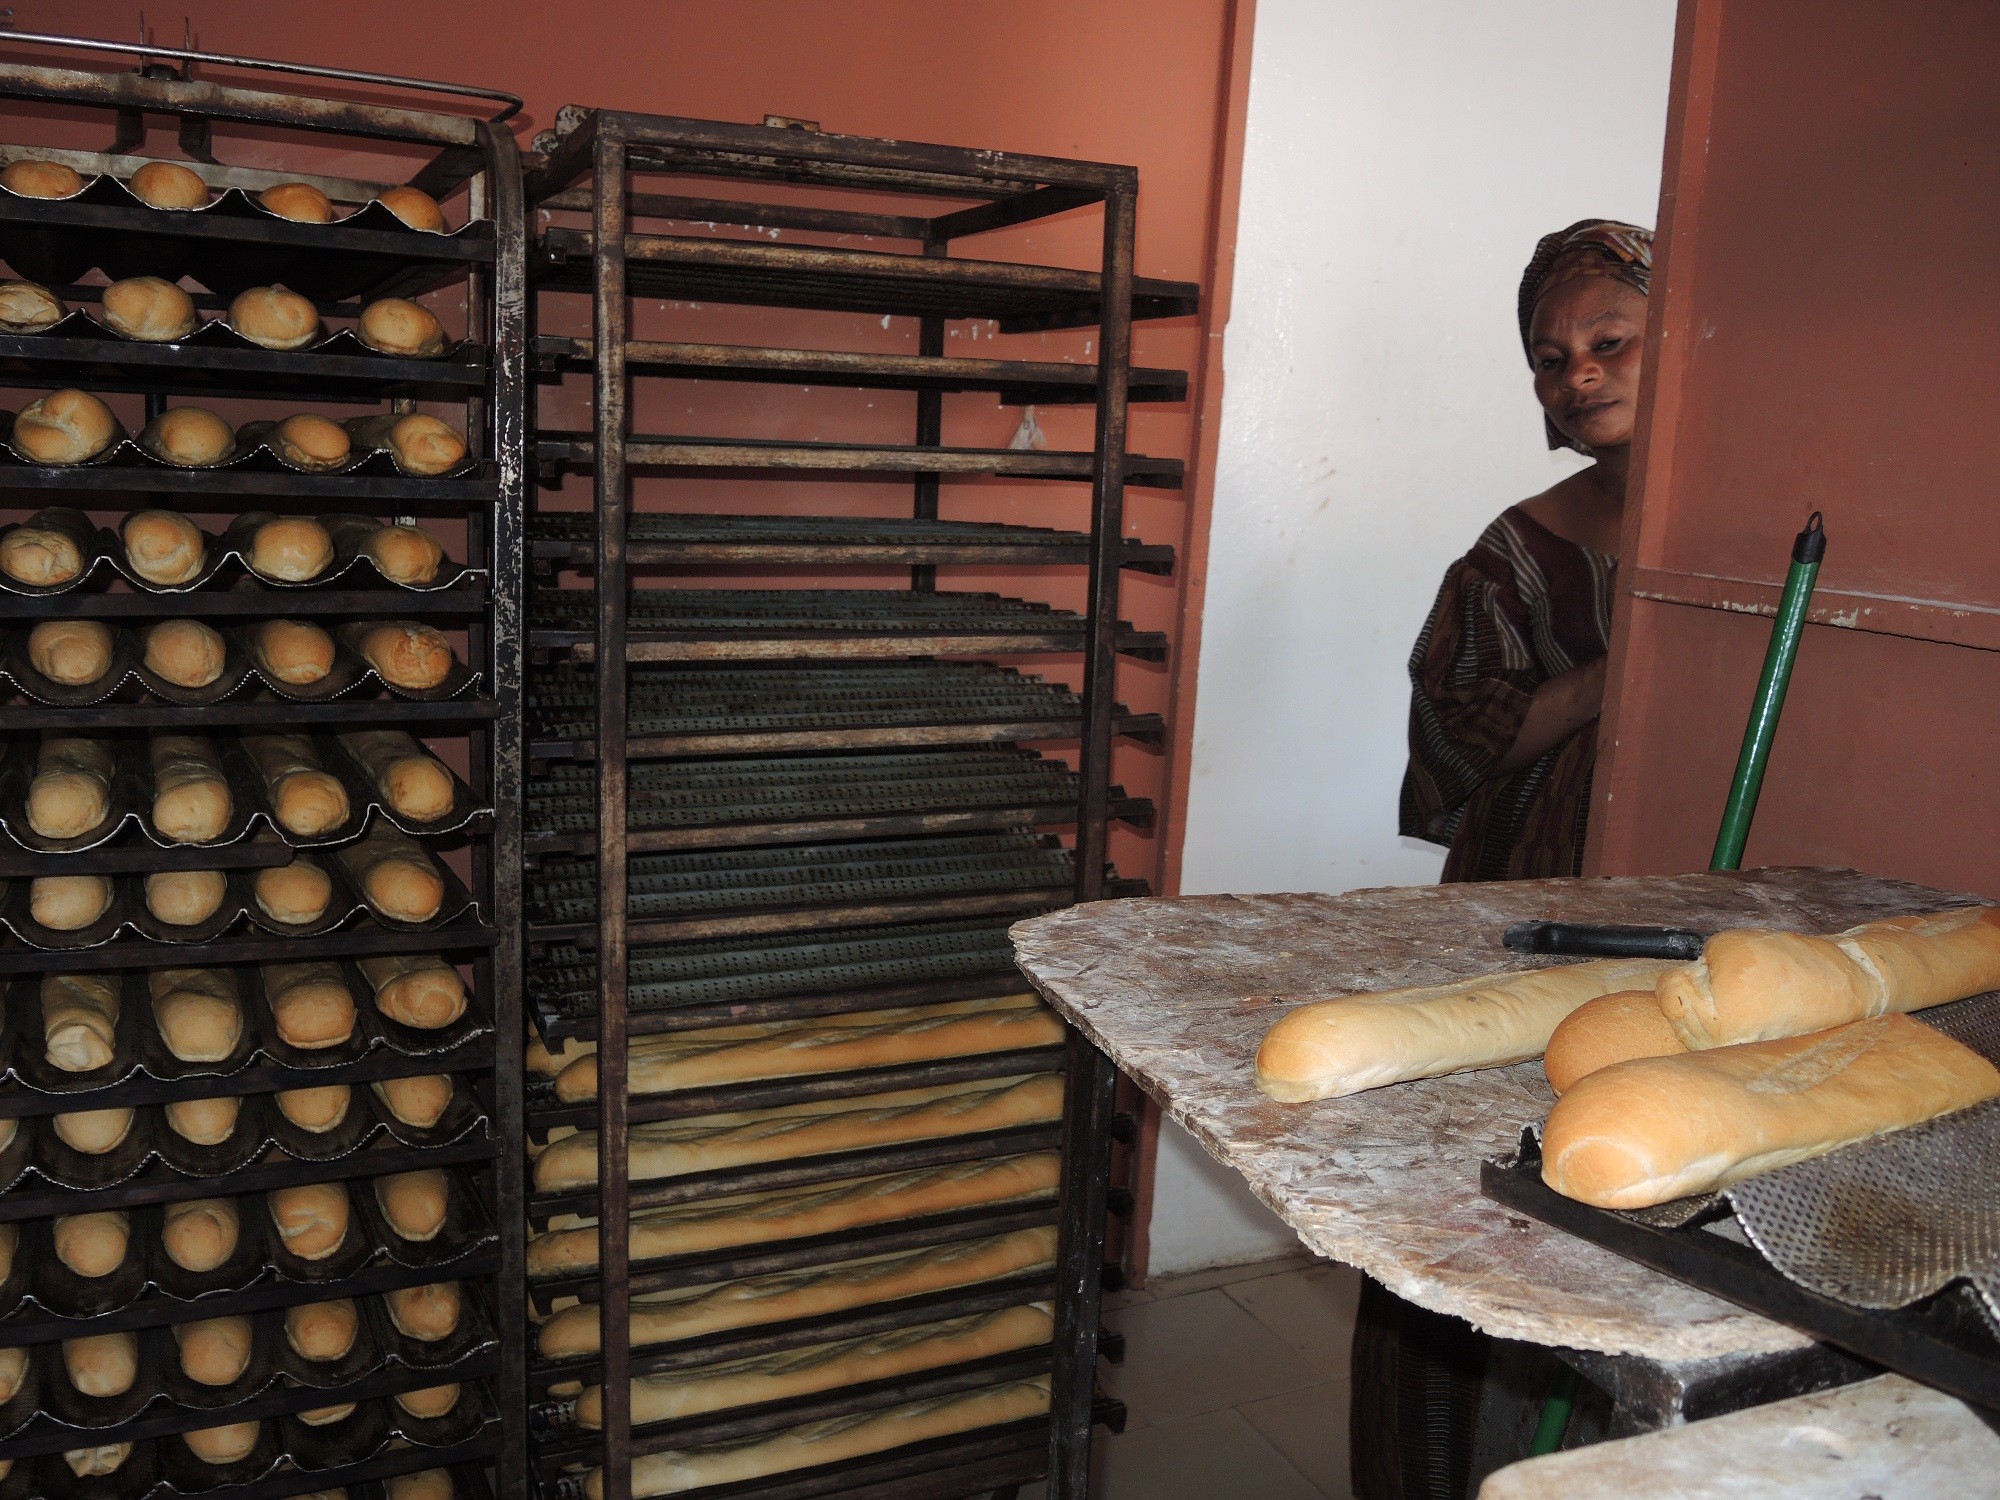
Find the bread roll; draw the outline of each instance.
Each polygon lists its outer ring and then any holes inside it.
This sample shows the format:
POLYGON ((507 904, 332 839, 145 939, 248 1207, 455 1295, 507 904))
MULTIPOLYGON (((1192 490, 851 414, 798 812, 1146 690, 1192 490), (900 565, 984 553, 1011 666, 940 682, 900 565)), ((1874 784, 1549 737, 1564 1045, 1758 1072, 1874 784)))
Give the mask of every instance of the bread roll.
POLYGON ((451 811, 455 795, 454 780, 442 764, 407 733, 399 730, 363 730, 340 735, 341 743, 361 765, 391 810, 404 817, 421 822, 435 821, 451 811))
POLYGON ((285 1320, 287 1342, 300 1357, 321 1363, 344 1359, 353 1347, 358 1332, 359 1318, 355 1303, 350 1298, 296 1305, 287 1310, 285 1320))
POLYGON ((134 195, 151 207, 167 210, 190 210, 204 206, 208 200, 208 187, 197 174, 183 165, 166 161, 151 161, 138 169, 127 182, 134 195))
POLYGON ((166 1124, 176 1135, 196 1145, 213 1146, 228 1140, 236 1129, 242 1102, 239 1096, 219 1096, 213 1098, 177 1101, 164 1106, 166 1124))
POLYGON ((246 289, 231 302, 227 318, 229 326, 247 340, 264 348, 279 351, 295 350, 315 341, 321 331, 318 310, 310 300, 279 285, 246 289))
POLYGON ((312 686, 323 680, 333 668, 334 644, 331 636, 317 626, 303 621, 274 619, 258 622, 245 632, 253 657, 264 674, 276 683, 291 686, 312 686))
POLYGON ((236 1253, 240 1232, 239 1212, 231 1199, 187 1200, 165 1206, 161 1245, 172 1262, 187 1272, 198 1274, 210 1272, 225 1264, 236 1253))
POLYGON ((440 323, 430 310, 417 303, 401 298, 389 297, 376 300, 363 309, 357 325, 357 336, 366 347, 392 355, 408 357, 430 357, 442 353, 447 340, 440 323))
POLYGON ((407 1414, 421 1419, 434 1420, 449 1414, 458 1404, 462 1388, 456 1382, 412 1391, 397 1392, 393 1399, 407 1414))
POLYGON ((356 1018, 355 1005, 344 974, 335 962, 320 961, 295 964, 267 965, 262 970, 264 988, 280 1038, 288 1044, 306 1051, 341 1045, 352 1036, 356 1018))
POLYGON ((239 1462, 249 1456, 255 1449, 261 1436, 261 1422, 247 1421, 184 1432, 182 1438, 188 1448, 198 1459, 213 1465, 224 1465, 239 1462))
POLYGON ((52 1232, 54 1250, 59 1260, 75 1274, 86 1279, 98 1279, 118 1269, 125 1262, 129 1238, 129 1220, 124 1212, 108 1211, 55 1217, 52 1232))
POLYGON ((317 187, 302 182, 280 183, 257 194, 257 201, 271 213, 291 221, 315 224, 331 223, 334 217, 334 207, 328 196, 317 187))
POLYGON ((1653 989, 1618 991, 1585 1003, 1559 1024, 1550 1039, 1543 1060, 1544 1071, 1553 1090, 1560 1096, 1581 1078, 1602 1067, 1636 1058, 1674 1055, 1687 1050, 1661 1015, 1653 989))
POLYGON ((334 1084, 276 1092, 275 1099, 278 1108, 288 1121, 309 1133, 323 1133, 338 1127, 346 1119, 351 1102, 352 1088, 345 1084, 334 1084))
POLYGON ((54 1117, 53 1126, 56 1136, 73 1149, 85 1154, 98 1155, 111 1151, 124 1142, 131 1132, 134 1112, 129 1106, 63 1113, 54 1117))
POLYGON ((254 899, 259 910, 274 921, 290 925, 302 925, 318 921, 324 916, 332 898, 332 882, 326 872, 303 856, 295 856, 291 864, 259 870, 253 883, 254 899))
POLYGON ((1287 1103, 1338 1097, 1389 1084, 1523 1061, 1541 1054, 1557 1024, 1576 1007, 1602 994, 1649 984, 1672 965, 1649 959, 1613 959, 1469 979, 1442 985, 1328 999, 1293 1008, 1272 1026, 1258 1052, 1256 1082, 1265 1095, 1287 1103))
POLYGON ((357 965, 374 990, 377 1011, 400 1024, 420 1029, 438 1029, 456 1022, 466 1011, 468 1002, 464 984, 457 971, 432 955, 384 955, 358 958, 357 965))
POLYGON ((115 1057, 117 1024, 120 1008, 120 983, 115 976, 90 974, 50 974, 41 978, 40 993, 47 1061, 65 1072, 83 1072, 108 1065, 115 1057))
POLYGON ((323 1260, 337 1251, 349 1230, 349 1200, 344 1186, 337 1183, 316 1183, 273 1190, 266 1197, 281 1243, 293 1254, 307 1261, 323 1260))
MULTIPOLYGON (((630 1259, 639 1262, 846 1231, 863 1226, 923 1217, 993 1203, 1045 1197, 1056 1189, 1059 1161, 1056 1153, 1040 1153, 846 1180, 829 1185, 795 1188, 701 1201, 631 1215, 630 1259)), ((598 1233, 594 1224, 585 1228, 554 1230, 530 1237, 526 1257, 530 1275, 570 1275, 594 1269, 598 1258, 598 1233)))
POLYGON ((172 926, 193 927, 208 922, 222 910, 228 892, 226 875, 220 871, 160 871, 146 875, 144 882, 145 899, 148 910, 158 921, 172 926))
POLYGON ((34 920, 51 931, 72 932, 89 928, 110 912, 114 891, 109 877, 93 875, 36 877, 30 885, 30 911, 34 920))
POLYGON ((79 1394, 100 1399, 118 1396, 130 1390, 136 1378, 138 1359, 138 1341, 135 1333, 115 1332, 106 1334, 67 1339, 62 1342, 62 1360, 69 1381, 79 1394))
POLYGON ((0 1225, 0 1284, 12 1277, 19 1240, 19 1233, 17 1224, 10 1222, 0 1225))
POLYGON ((354 881, 377 914, 399 921, 424 922, 438 916, 445 894, 444 881, 428 855, 414 840, 378 820, 363 839, 337 851, 354 881))
POLYGON ((328 1426, 343 1420, 352 1414, 357 1408, 357 1403, 349 1403, 303 1411, 296 1414, 299 1420, 306 1425, 315 1427, 328 1426))
POLYGON ((84 686, 101 680, 111 668, 115 638, 109 626, 93 620, 45 620, 34 626, 29 635, 28 654, 30 665, 46 679, 67 686, 84 686))
POLYGON ((42 198, 68 198, 84 190, 85 180, 69 166, 53 161, 31 158, 22 158, 8 164, 0 173, 0 185, 23 197, 42 198))
POLYGON ((444 683, 454 660, 450 643, 436 628, 413 621, 391 621, 345 627, 343 632, 352 648, 392 687, 410 690, 429 690, 444 683))
POLYGON ((324 573, 334 559, 333 542, 325 527, 312 517, 280 517, 262 512, 243 515, 239 523, 250 535, 245 551, 247 564, 258 576, 277 581, 295 583, 308 582, 324 573))
POLYGON ((391 451, 399 468, 406 473, 419 476, 439 476, 455 468, 465 460, 468 450, 463 435, 443 420, 419 412, 406 415, 359 419, 349 424, 352 437, 361 446, 391 451))
POLYGON ((446 230, 443 214, 436 200, 421 190, 410 186, 397 186, 386 189, 377 199, 409 228, 431 233, 442 233, 446 230))
POLYGON ((178 342, 196 331, 200 322, 191 296, 179 286, 160 277, 142 276, 113 282, 103 293, 101 305, 102 322, 110 331, 127 340, 147 342, 178 342))
POLYGON ((133 1443, 121 1443, 67 1450, 62 1454, 65 1461, 77 1477, 103 1476, 117 1472, 132 1452, 133 1443))
POLYGON ((147 670, 170 683, 187 690, 200 690, 210 686, 220 679, 227 665, 227 646, 220 634, 201 622, 188 619, 172 619, 150 626, 145 633, 143 663, 147 670))
POLYGON ((422 1075, 377 1081, 373 1085, 373 1092, 390 1114, 403 1124, 426 1129, 436 1126, 453 1097, 454 1085, 450 1075, 422 1075))
POLYGON ((45 287, 25 280, 0 280, 0 331, 18 335, 38 333, 58 323, 68 313, 65 304, 45 287))
POLYGON ((298 468, 311 472, 325 472, 340 468, 347 463, 351 454, 351 441, 345 429, 327 418, 312 413, 300 413, 283 419, 263 439, 281 459, 298 468))
POLYGON ((18 1393, 27 1373, 28 1363, 28 1351, 25 1347, 15 1346, 0 1349, 0 1406, 10 1401, 18 1393))
POLYGON ((321 517, 339 547, 370 558, 384 578, 403 586, 421 586, 434 582, 444 558, 443 547, 427 530, 416 524, 385 525, 368 516, 340 514, 321 517))
POLYGON ((214 412, 190 406, 169 409, 148 423, 138 438, 140 447, 150 455, 174 466, 199 468, 217 465, 231 455, 235 441, 233 429, 214 412))
POLYGON ((243 1014, 234 972, 225 969, 173 968, 152 971, 147 978, 153 1013, 163 1041, 176 1058, 185 1062, 221 1062, 234 1055, 243 1033, 243 1014))
POLYGON ((219 838, 229 825, 233 799, 217 753, 209 742, 196 736, 156 733, 149 740, 149 755, 153 777, 152 825, 159 834, 174 843, 201 843, 219 838))
POLYGON ((324 768, 309 737, 298 734, 244 735, 242 744, 263 777, 276 819, 284 831, 300 837, 316 837, 332 832, 348 822, 351 809, 344 785, 324 768))
POLYGON ((250 1319, 242 1316, 225 1316, 193 1323, 174 1325, 173 1334, 178 1347, 182 1371, 191 1381, 210 1387, 227 1386, 240 1379, 248 1368, 253 1350, 253 1333, 250 1319))
POLYGON ((456 1331, 462 1314, 462 1298, 458 1282, 442 1282, 423 1286, 396 1289, 384 1293, 385 1306, 393 1325, 402 1335, 427 1343, 443 1341, 456 1331))
POLYGON ((109 408, 95 396, 82 390, 64 389, 38 398, 23 408, 15 420, 11 435, 11 443, 30 463, 64 466, 87 462, 112 446, 120 436, 119 424, 109 408))
POLYGON ((428 1242, 438 1235, 446 1220, 448 1199, 447 1178, 442 1170, 431 1168, 379 1177, 373 1182, 376 1199, 391 1229, 403 1239, 415 1242, 428 1242))
POLYGON ((116 768, 109 744, 104 740, 65 736, 44 731, 38 750, 36 772, 27 792, 26 807, 29 825, 36 834, 49 839, 73 839, 97 829, 111 813, 111 783, 116 768))
POLYGON ((432 1469, 393 1476, 385 1481, 386 1500, 456 1500, 456 1490, 449 1471, 444 1469, 432 1469))
POLYGON ((1660 1009, 1681 1040, 1692 1049, 1803 1034, 1883 1014, 1918 1010, 2000 988, 2000 907, 1980 906, 1868 923, 1828 937, 1748 929, 1723 931, 1708 940, 1701 960, 1664 973, 1655 986, 1660 1009))
POLYGON ((204 536, 185 516, 169 511, 154 509, 135 512, 126 518, 120 529, 128 566, 142 580, 163 587, 176 587, 197 578, 206 561, 204 536))
POLYGON ((35 587, 57 587, 75 580, 83 571, 85 555, 78 539, 94 529, 84 513, 68 507, 46 507, 0 537, 0 570, 15 581, 35 587))

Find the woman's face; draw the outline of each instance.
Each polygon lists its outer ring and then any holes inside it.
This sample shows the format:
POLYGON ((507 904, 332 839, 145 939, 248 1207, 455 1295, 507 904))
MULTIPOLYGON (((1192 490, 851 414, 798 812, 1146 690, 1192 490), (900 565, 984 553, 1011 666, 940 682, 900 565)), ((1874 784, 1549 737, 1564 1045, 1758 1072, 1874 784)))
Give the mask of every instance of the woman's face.
POLYGON ((1633 435, 1647 299, 1635 289, 1607 275, 1590 275, 1560 283, 1539 301, 1530 320, 1530 349, 1536 395, 1558 431, 1594 451, 1630 444, 1633 435))

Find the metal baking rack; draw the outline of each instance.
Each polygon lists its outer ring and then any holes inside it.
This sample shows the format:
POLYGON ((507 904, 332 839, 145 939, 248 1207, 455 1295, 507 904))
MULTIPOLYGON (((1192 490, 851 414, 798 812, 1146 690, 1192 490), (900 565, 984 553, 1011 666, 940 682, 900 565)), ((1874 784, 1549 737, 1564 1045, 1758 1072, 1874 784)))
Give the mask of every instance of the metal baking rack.
MULTIPOLYGON (((0 145, 0 161, 54 159, 82 175, 84 190, 64 200, 0 193, 0 257, 9 275, 42 281, 72 310, 45 332, 0 335, 0 380, 10 408, 64 386, 103 392, 132 430, 172 404, 241 398, 278 403, 261 416, 329 406, 403 412, 437 402, 471 447, 467 463, 441 478, 404 475, 385 454, 360 455, 346 473, 300 474, 259 450, 209 469, 173 469, 125 444, 92 463, 54 467, 0 458, 6 523, 66 502, 103 527, 143 506, 191 509, 217 552, 227 514, 244 509, 448 520, 449 563, 436 588, 401 588, 346 553, 318 585, 262 583, 231 550, 183 589, 151 589, 125 572, 108 533, 73 586, 0 591, 0 622, 104 617, 126 632, 169 617, 209 618, 226 631, 262 618, 425 619, 450 635, 460 666, 449 696, 396 693, 369 674, 314 702, 283 698, 252 677, 214 702, 174 701, 135 679, 97 703, 21 697, 3 710, 14 732, 106 733, 143 754, 143 731, 404 727, 461 764, 453 813, 430 830, 404 823, 446 871, 447 908, 429 925, 341 915, 289 937, 240 914, 198 946, 154 940, 126 927, 97 946, 35 949, 11 934, 0 945, 15 1020, 0 1106, 28 1163, 0 1191, 0 1220, 20 1236, 14 1271, 0 1287, 0 1346, 29 1345, 45 1411, 0 1438, 13 1469, 0 1495, 74 1492, 62 1450, 131 1441, 133 1452, 104 1493, 267 1500, 333 1487, 378 1500, 387 1476, 451 1466, 459 1500, 522 1492, 526 1451, 510 1414, 525 1400, 520 1245, 521 1161, 519 845, 525 250, 518 153, 501 120, 520 102, 486 90, 188 51, 9 33, 37 62, 0 64, 0 92, 32 135, 36 110, 104 121, 107 151, 0 145), (278 1040, 255 975, 241 983, 246 1037, 228 1060, 182 1065, 160 1051, 142 974, 154 968, 347 960, 394 953, 439 955, 469 977, 467 1015, 437 1032, 414 1031, 379 1014, 359 969, 340 965, 359 1017, 348 1043, 308 1052, 278 1040), (368 1359, 176 1399, 172 1327, 236 1313, 256 1319, 260 1351, 285 1307, 352 1297, 372 1332, 368 1359), (50 1077, 37 1048, 42 975, 102 972, 123 984, 118 1060, 91 1073, 50 1077), (465 334, 437 358, 398 358, 367 349, 344 324, 376 297, 463 296, 465 334), (103 280, 143 273, 187 281, 203 324, 178 344, 133 343, 96 320, 103 280), (312 162, 375 143, 415 151, 412 184, 441 200, 460 227, 442 235, 408 229, 374 199, 410 166, 381 182, 314 173, 312 162), (275 1240, 262 1194, 307 1182, 348 1184, 348 1236, 324 1261, 300 1262, 275 1240), (312 346, 284 353, 253 346, 220 322, 236 291, 282 283, 315 302, 328 329, 312 346), (224 1265, 199 1275, 174 1265, 158 1239, 165 1205, 214 1196, 236 1199, 242 1238, 224 1265), (177 121, 183 163, 211 188, 208 207, 175 213, 146 206, 126 187, 149 116, 177 121), (58 1340, 119 1331, 139 1335, 143 1379, 124 1402, 65 1394, 58 1340), (127 1261, 98 1283, 61 1265, 49 1242, 51 1216, 106 1210, 129 1216, 127 1261), (374 1178, 431 1167, 448 1177, 447 1219, 432 1241, 402 1241, 374 1203, 374 1178), (393 1332, 377 1301, 385 1291, 457 1280, 467 1306, 458 1331, 431 1347, 393 1332), (405 1126, 372 1102, 370 1083, 445 1072, 456 1096, 435 1126, 405 1126), (128 1138, 96 1159, 54 1141, 52 1119, 65 1111, 132 1108, 128 1138), (163 1111, 178 1101, 237 1097, 237 1129, 219 1145, 198 1147, 172 1134, 163 1111), (275 1093, 335 1084, 353 1087, 347 1120, 316 1137, 282 1116, 275 1093), (236 1464, 202 1465, 176 1434, 250 1418, 265 1422, 258 1448, 236 1464), (254 194, 287 180, 313 183, 339 206, 333 224, 293 224, 262 209, 254 194), (464 1394, 445 1418, 407 1417, 394 1394, 456 1380, 464 1394), (300 172, 222 163, 238 127, 258 135, 257 160, 288 154, 300 172), (300 1424, 294 1413, 354 1401, 356 1413, 330 1426, 300 1424), (388 92, 394 104, 321 97, 349 82, 388 92), (209 66, 251 83, 196 79, 209 66)), ((219 848, 169 847, 140 825, 73 852, 9 852, 5 876, 115 873, 122 892, 148 870, 233 867, 232 893, 258 868, 291 860, 292 843, 262 807, 219 848)), ((349 838, 389 816, 345 763, 330 765, 350 791, 349 838)))
POLYGON ((1129 367, 1131 320, 1191 314, 1196 287, 1133 277, 1134 172, 1117 166, 690 120, 566 109, 529 162, 536 371, 545 387, 589 373, 592 429, 545 423, 532 444, 541 483, 527 524, 535 573, 528 694, 530 1007, 546 1044, 598 1043, 602 1086, 595 1101, 567 1105, 530 1086, 530 1140, 573 1127, 598 1132, 598 1183, 529 1199, 536 1228, 565 1213, 598 1218, 601 1263, 591 1274, 529 1281, 543 1315, 571 1296, 604 1308, 601 1350, 585 1358, 534 1361, 535 1476, 545 1495, 576 1500, 586 1471, 601 1464, 607 1500, 626 1500, 631 1456, 740 1437, 1033 1374, 1053 1376, 1055 1421, 1039 1418, 845 1463, 701 1491, 702 1495, 1007 1494, 1045 1472, 1053 1433, 1122 1422, 1122 1407, 1092 1398, 1099 1260, 1106 1199, 1088 1191, 1111 1120, 1095 1116, 1095 1067, 1071 1068, 1065 1121, 633 1184, 625 1151, 632 1124, 1060 1070, 1075 1053, 1060 1046, 632 1097, 625 1090, 626 1039, 749 1022, 793 1022, 1022 992, 1005 929, 1015 916, 1147 888, 1116 876, 1105 853, 1111 823, 1150 827, 1152 806, 1111 783, 1113 741, 1158 745, 1162 722, 1116 703, 1119 659, 1162 660, 1166 639, 1119 622, 1120 573, 1171 571, 1172 548, 1123 535, 1123 488, 1178 489, 1181 463, 1126 451, 1128 403, 1186 399, 1185 374, 1129 367), (1067 1145, 1060 1195, 635 1268, 626 1241, 632 1210, 1067 1145), (1047 1348, 634 1431, 627 1378, 1034 1302, 1055 1302, 1055 1361, 1047 1348), (630 1348, 630 1299, 931 1247, 961 1246, 1011 1232, 1045 1236, 1049 1258, 1038 1268, 799 1320, 630 1348), (910 392, 911 443, 782 440, 633 431, 653 378, 910 392), (914 354, 637 338, 632 298, 799 309, 914 325, 914 354), (943 401, 961 392, 1012 403, 1094 404, 1094 443, 1080 452, 946 444, 943 401), (1096 270, 1043 267, 952 253, 954 241, 1080 209, 1102 212, 1103 254, 1096 270), (1079 500, 1073 530, 940 517, 940 488, 989 477, 1060 485, 1079 500), (1082 360, 947 357, 947 323, 992 318, 1002 333, 1078 328, 1093 335, 1082 360), (949 588, 939 568, 1083 569, 1082 611, 949 588), (776 515, 721 514, 660 505, 655 480, 756 479, 776 515), (893 520, 821 514, 829 482, 907 480, 911 509, 893 520), (843 568, 908 568, 908 590, 842 587, 843 568), (576 1426, 577 1383, 603 1386, 603 1432, 576 1426), (1063 671, 1081 662, 1082 692, 1020 670, 1031 660, 1063 671), (785 589, 757 588, 757 569, 784 574, 785 589))

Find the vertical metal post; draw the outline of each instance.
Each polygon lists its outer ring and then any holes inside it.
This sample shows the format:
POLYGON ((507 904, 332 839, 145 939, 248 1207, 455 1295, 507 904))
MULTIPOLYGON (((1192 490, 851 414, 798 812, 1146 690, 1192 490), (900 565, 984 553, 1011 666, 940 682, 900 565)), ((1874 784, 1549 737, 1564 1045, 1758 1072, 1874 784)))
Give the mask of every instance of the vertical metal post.
POLYGON ((1117 1073, 1107 1058, 1079 1032, 1071 1030, 1066 1041, 1065 1092, 1047 1484, 1049 1500, 1083 1500, 1088 1490, 1093 1406, 1109 1177, 1110 1133, 1117 1073))
POLYGON ((599 1046, 598 1050, 600 1303, 604 1500, 630 1500, 629 1239, 627 1049, 627 671, 626 667, 628 490, 625 462, 627 419, 626 146, 613 116, 600 116, 593 157, 594 303, 594 430, 596 534, 596 625, 599 1046))
MULTIPOLYGON (((917 411, 915 444, 920 447, 935 447, 941 442, 942 391, 921 390, 916 393, 917 411)), ((918 520, 936 519, 939 513, 940 477, 935 474, 920 474, 915 478, 913 516, 918 520)), ((945 321, 942 316, 928 315, 920 319, 919 354, 925 357, 938 357, 944 353, 945 321)), ((936 585, 935 565, 919 564, 911 568, 912 589, 921 592, 934 592, 936 585)), ((922 250, 926 257, 938 258, 947 255, 948 241, 927 238, 922 250)))

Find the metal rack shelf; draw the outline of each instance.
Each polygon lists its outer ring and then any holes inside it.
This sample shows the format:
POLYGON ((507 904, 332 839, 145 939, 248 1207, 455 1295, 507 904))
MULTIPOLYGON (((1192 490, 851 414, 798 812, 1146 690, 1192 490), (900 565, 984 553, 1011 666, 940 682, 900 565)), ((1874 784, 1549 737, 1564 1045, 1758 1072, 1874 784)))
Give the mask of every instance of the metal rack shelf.
POLYGON ((253 348, 204 347, 190 343, 148 344, 105 338, 67 337, 52 333, 40 335, 0 335, 0 387, 43 388, 65 386, 96 390, 127 390, 142 386, 179 395, 260 399, 297 395, 319 401, 373 403, 392 398, 451 400, 484 388, 491 374, 484 348, 464 345, 447 358, 421 361, 367 353, 286 353, 253 348))
MULTIPOLYGON (((1000 448, 957 448, 663 436, 633 436, 625 442, 624 460, 630 467, 699 470, 805 471, 822 474, 885 474, 1033 478, 1093 482, 1097 457, 1090 452, 1000 448)), ((546 474, 561 469, 589 469, 594 461, 594 440, 583 434, 544 431, 536 437, 535 458, 546 474)), ((1180 460, 1126 454, 1120 474, 1126 484, 1175 489, 1181 487, 1185 468, 1180 460)))

